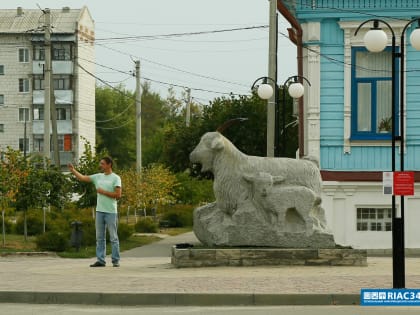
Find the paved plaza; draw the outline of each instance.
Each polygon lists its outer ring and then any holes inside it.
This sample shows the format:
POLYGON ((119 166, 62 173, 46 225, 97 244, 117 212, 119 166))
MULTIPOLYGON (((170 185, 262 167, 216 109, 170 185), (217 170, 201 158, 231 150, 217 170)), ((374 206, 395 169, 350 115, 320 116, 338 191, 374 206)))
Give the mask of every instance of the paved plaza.
MULTIPOLYGON (((106 268, 89 268, 94 259, 65 259, 54 256, 0 256, 0 302, 71 304, 155 305, 249 305, 340 304, 344 305, 358 304, 360 288, 392 288, 392 257, 368 257, 368 267, 286 266, 225 267, 189 268, 176 269, 170 264, 170 249, 173 244, 187 242, 196 243, 193 233, 187 233, 176 237, 165 237, 162 241, 122 253, 121 267, 115 269, 109 261, 106 268)), ((406 258, 406 288, 420 288, 420 258, 406 258)))

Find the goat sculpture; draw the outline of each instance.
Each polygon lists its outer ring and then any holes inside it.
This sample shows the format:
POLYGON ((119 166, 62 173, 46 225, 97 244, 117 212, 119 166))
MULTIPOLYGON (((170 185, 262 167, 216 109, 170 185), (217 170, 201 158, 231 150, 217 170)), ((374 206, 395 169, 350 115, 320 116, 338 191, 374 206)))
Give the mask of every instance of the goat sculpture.
MULTIPOLYGON (((211 171, 214 176, 213 190, 216 198, 216 202, 194 209, 194 232, 201 242, 208 245, 297 247, 300 243, 302 247, 331 247, 335 246, 333 238, 327 228, 324 212, 321 206, 321 196, 322 182, 318 166, 314 161, 307 159, 276 158, 249 156, 241 152, 226 138, 220 132, 225 128, 218 128, 219 131, 205 133, 196 147, 190 154, 191 163, 198 163, 202 165, 202 171, 211 171), (261 182, 261 173, 270 181, 266 183, 261 182)), ((234 123, 236 121, 229 121, 224 126, 234 123)))

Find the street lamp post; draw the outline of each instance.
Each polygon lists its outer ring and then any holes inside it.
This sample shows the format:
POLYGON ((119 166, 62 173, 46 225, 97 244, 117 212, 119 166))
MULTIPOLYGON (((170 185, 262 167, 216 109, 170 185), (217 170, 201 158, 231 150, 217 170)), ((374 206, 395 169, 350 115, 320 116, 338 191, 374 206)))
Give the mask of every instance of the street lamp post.
MULTIPOLYGON (((392 77, 392 99, 392 111, 391 115, 392 125, 391 133, 392 163, 392 172, 394 173, 396 169, 396 140, 400 140, 400 170, 404 172, 404 76, 404 35, 407 29, 412 23, 416 21, 420 24, 420 19, 416 18, 408 22, 404 27, 401 34, 400 52, 396 53, 396 44, 395 33, 392 27, 386 21, 378 19, 370 19, 359 25, 354 34, 356 36, 361 27, 367 23, 373 22, 373 28, 368 31, 364 37, 364 42, 367 49, 372 52, 380 52, 384 50, 388 42, 388 38, 385 32, 379 27, 379 23, 386 25, 390 31, 392 36, 392 69, 391 73, 392 77), (399 58, 400 64, 400 127, 399 137, 396 134, 396 126, 395 122, 397 106, 396 91, 396 74, 395 67, 397 58, 399 58)), ((404 232, 404 196, 400 196, 400 215, 396 210, 396 201, 394 191, 392 197, 392 241, 393 263, 393 288, 405 288, 405 255, 404 232)), ((413 47, 420 50, 420 30, 418 26, 411 34, 410 39, 413 47)))
MULTIPOLYGON (((287 154, 286 153, 286 120, 286 86, 288 86, 288 91, 290 96, 294 99, 298 99, 303 96, 304 92, 304 87, 299 81, 299 77, 307 82, 309 86, 311 86, 310 82, 305 77, 301 76, 292 76, 287 78, 283 84, 283 97, 282 120, 282 145, 283 155, 287 154)), ((280 148, 279 142, 281 137, 278 137, 277 147, 280 148)), ((279 112, 278 115, 279 118, 279 112)))
POLYGON ((286 152, 285 148, 286 146, 286 86, 290 96, 294 99, 297 99, 303 96, 304 92, 304 88, 303 84, 299 82, 299 79, 304 80, 308 83, 309 87, 311 84, 305 77, 296 75, 290 77, 284 82, 283 87, 283 96, 282 119, 282 130, 279 129, 280 123, 280 112, 279 105, 280 107, 279 96, 279 87, 274 79, 267 77, 261 77, 255 80, 251 88, 252 90, 256 89, 259 97, 266 100, 270 99, 274 93, 275 105, 275 125, 274 146, 275 156, 278 157, 280 156, 280 135, 282 135, 282 144, 283 156, 286 152), (274 84, 275 92, 272 87, 268 82, 270 79, 274 84), (262 84, 258 85, 256 83, 262 79, 262 84))

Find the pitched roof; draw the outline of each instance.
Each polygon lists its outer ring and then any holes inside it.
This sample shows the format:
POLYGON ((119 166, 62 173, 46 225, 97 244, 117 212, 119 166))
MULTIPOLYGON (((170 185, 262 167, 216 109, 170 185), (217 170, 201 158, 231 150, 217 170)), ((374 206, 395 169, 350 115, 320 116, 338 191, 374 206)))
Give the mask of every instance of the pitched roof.
MULTIPOLYGON (((44 13, 39 9, 24 9, 20 8, 14 9, 4 9, 0 10, 0 33, 13 33, 38 32, 43 32, 44 18, 44 13)), ((86 6, 80 9, 72 9, 65 7, 62 9, 51 9, 51 17, 52 33, 74 33, 77 29, 77 24, 85 10, 90 14, 86 6)))

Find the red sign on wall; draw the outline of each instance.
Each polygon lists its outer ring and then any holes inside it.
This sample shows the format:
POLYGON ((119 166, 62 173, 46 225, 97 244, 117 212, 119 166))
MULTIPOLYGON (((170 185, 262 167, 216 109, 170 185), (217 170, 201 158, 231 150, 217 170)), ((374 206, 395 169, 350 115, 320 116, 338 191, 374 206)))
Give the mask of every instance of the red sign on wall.
POLYGON ((414 195, 414 172, 411 172, 401 171, 399 172, 395 172, 393 173, 393 177, 394 195, 398 195, 402 196, 407 195, 414 195))

